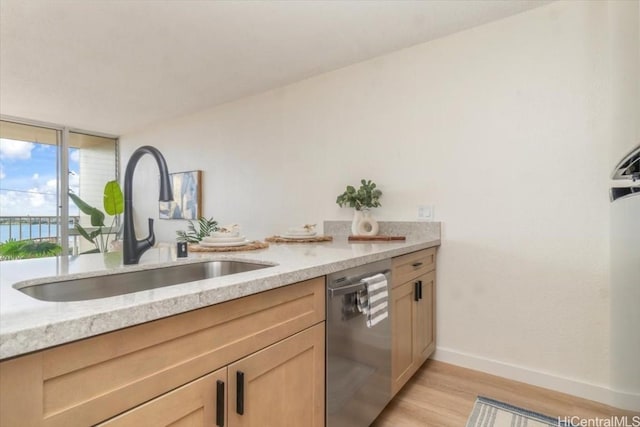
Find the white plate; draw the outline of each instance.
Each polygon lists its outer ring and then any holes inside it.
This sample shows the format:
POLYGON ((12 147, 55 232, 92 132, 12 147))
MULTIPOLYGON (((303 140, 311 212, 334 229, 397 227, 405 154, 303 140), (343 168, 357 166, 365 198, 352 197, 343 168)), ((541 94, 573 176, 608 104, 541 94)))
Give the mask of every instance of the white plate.
POLYGON ((293 235, 286 233, 281 236, 281 237, 289 239, 307 239, 316 237, 316 233, 314 233, 307 235, 293 235))
POLYGON ((284 234, 292 236, 313 236, 317 234, 317 232, 313 231, 293 231, 289 230, 284 233, 284 234))
POLYGON ((208 236, 210 237, 204 237, 202 241, 208 243, 219 243, 238 242, 242 242, 246 240, 245 236, 229 237, 214 237, 208 236))
POLYGON ((239 232, 240 231, 237 230, 233 231, 229 231, 223 232, 219 231, 211 232, 209 236, 210 237, 220 237, 224 238, 233 237, 237 237, 239 236, 239 232))
POLYGON ((205 241, 200 242, 200 246, 207 247, 231 247, 238 246, 238 247, 247 245, 248 244, 252 243, 252 242, 248 240, 243 240, 245 241, 237 242, 225 242, 215 243, 203 242, 205 241))

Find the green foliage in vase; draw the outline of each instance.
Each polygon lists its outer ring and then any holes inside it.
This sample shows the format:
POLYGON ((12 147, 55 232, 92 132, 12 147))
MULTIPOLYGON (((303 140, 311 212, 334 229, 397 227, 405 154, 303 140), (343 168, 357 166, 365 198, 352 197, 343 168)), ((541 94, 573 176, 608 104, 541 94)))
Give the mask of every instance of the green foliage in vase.
POLYGON ((212 218, 199 217, 196 225, 193 221, 189 220, 188 231, 183 231, 181 230, 176 232, 178 242, 198 243, 212 232, 218 231, 218 223, 212 218))
POLYGON ((377 187, 375 183, 369 180, 362 179, 360 188, 356 190, 355 187, 348 185, 344 193, 337 196, 336 203, 341 207, 348 206, 356 209, 357 210, 361 210, 364 208, 373 208, 381 206, 379 200, 383 193, 377 187))
POLYGON ((124 198, 119 183, 114 180, 106 183, 103 193, 103 205, 105 212, 109 215, 113 216, 111 226, 105 229, 105 213, 83 201, 78 195, 69 190, 68 195, 77 207, 85 214, 90 216, 91 226, 96 228, 92 230, 86 229, 79 224, 75 224, 75 228, 81 236, 95 245, 95 249, 84 253, 95 253, 103 251, 106 252, 108 245, 109 235, 116 221, 116 217, 124 212, 124 198))
POLYGON ((28 240, 20 240, 10 239, 0 245, 0 260, 11 260, 46 257, 59 255, 62 250, 61 246, 52 242, 44 240, 40 241, 28 240))

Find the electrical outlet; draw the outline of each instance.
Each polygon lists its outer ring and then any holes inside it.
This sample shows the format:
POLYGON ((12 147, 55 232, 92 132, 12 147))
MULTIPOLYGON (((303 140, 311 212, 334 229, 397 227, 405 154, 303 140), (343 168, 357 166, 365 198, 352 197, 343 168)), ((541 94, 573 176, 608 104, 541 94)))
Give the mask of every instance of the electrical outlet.
POLYGON ((428 221, 433 220, 434 214, 434 206, 432 205, 418 205, 417 208, 417 216, 418 220, 428 221))

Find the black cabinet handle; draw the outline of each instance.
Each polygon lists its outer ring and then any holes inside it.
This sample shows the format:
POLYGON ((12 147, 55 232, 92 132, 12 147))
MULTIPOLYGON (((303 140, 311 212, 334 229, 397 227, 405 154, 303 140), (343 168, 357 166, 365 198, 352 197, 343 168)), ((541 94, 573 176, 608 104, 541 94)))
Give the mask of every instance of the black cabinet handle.
POLYGON ((236 392, 237 390, 236 397, 236 410, 237 414, 242 415, 244 414, 244 373, 241 371, 237 371, 236 376, 236 392))
POLYGON ((224 406, 225 402, 224 395, 224 391, 225 385, 223 381, 217 379, 216 388, 216 426, 224 427, 224 406))
POLYGON ((423 297, 423 293, 422 295, 423 289, 422 284, 422 280, 419 280, 418 283, 419 299, 421 300, 423 297))
POLYGON ((413 263, 412 266, 412 267, 417 268, 423 265, 423 262, 415 262, 417 263, 413 263))
POLYGON ((418 285, 419 282, 414 282, 414 300, 415 302, 419 301, 420 295, 420 293, 418 285))

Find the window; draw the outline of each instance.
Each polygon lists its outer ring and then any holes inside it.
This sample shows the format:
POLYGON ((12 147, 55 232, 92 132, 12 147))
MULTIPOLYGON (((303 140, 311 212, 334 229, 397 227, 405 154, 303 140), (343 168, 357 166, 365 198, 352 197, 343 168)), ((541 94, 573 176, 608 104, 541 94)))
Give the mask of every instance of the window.
POLYGON ((105 183, 117 178, 118 147, 116 138, 93 135, 89 132, 69 131, 63 127, 5 120, 0 122, 0 244, 10 240, 50 241, 59 244, 64 252, 77 253, 93 248, 91 244, 80 237, 73 228, 75 223, 90 226, 90 220, 68 199, 67 188, 73 191, 90 204, 102 210, 102 196, 105 183))
MULTIPOLYGON (((69 145, 68 149, 69 167, 69 188, 86 202, 104 212, 103 203, 104 186, 109 181, 117 179, 117 140, 113 138, 108 138, 76 132, 69 132, 69 145)), ((69 215, 86 229, 91 229, 90 217, 81 213, 75 205, 70 202, 69 207, 69 215)), ((79 253, 94 249, 94 245, 85 239, 80 237, 74 229, 70 234, 77 237, 71 240, 74 244, 72 248, 79 253)), ((109 217, 104 221, 107 226, 111 224, 109 217)))

